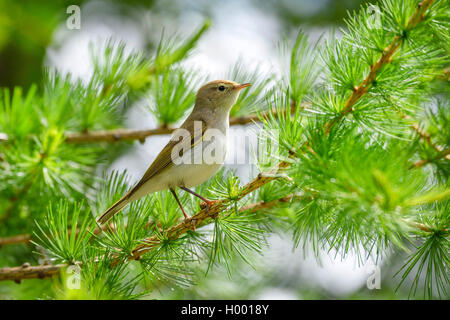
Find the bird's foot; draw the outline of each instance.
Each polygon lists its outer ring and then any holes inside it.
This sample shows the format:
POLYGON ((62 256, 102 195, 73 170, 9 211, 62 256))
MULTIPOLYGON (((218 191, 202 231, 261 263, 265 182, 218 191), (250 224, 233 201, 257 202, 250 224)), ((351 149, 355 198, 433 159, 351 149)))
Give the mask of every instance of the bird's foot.
POLYGON ((193 232, 194 231, 197 229, 195 228, 196 222, 198 220, 194 219, 190 219, 192 218, 187 215, 187 214, 183 212, 184 216, 185 220, 184 218, 184 223, 188 228, 192 228, 193 232))
POLYGON ((215 204, 221 201, 217 200, 208 200, 206 199, 200 203, 200 207, 203 209, 207 208, 206 209, 206 213, 213 219, 217 218, 218 213, 211 214, 210 212, 210 208, 215 204))

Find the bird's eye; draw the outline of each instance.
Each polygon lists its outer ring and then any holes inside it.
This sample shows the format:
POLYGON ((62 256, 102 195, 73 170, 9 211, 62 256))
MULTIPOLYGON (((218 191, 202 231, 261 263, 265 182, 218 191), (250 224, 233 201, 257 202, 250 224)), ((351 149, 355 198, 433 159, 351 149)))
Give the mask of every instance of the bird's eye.
POLYGON ((225 86, 222 85, 218 87, 219 92, 220 91, 224 91, 225 90, 225 86))

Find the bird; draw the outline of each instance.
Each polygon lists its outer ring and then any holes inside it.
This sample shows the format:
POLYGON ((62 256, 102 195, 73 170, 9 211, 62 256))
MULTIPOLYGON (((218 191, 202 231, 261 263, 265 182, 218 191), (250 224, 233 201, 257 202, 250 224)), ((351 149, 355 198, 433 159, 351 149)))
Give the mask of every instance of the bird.
POLYGON ((229 128, 229 117, 231 109, 236 102, 242 89, 249 87, 250 83, 240 84, 230 80, 214 80, 203 85, 197 92, 194 106, 191 113, 178 129, 174 131, 170 140, 153 161, 140 180, 121 198, 108 209, 97 219, 97 223, 103 225, 130 203, 152 193, 168 189, 172 193, 182 212, 186 221, 189 217, 183 207, 176 193, 177 187, 201 199, 206 205, 207 213, 214 202, 189 189, 201 184, 217 173, 224 163, 227 146, 227 135, 229 128))

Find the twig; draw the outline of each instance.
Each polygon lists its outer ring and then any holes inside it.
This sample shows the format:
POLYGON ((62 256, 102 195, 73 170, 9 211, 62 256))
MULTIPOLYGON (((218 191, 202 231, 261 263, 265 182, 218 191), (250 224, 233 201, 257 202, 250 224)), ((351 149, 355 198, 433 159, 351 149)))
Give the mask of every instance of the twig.
POLYGON ((252 203, 248 205, 244 206, 239 209, 239 212, 249 211, 253 213, 259 210, 271 208, 281 203, 285 203, 290 201, 294 198, 294 194, 290 194, 286 196, 279 199, 274 200, 267 202, 263 201, 255 203, 252 203))
POLYGON ((442 73, 437 76, 436 75, 436 79, 445 80, 450 80, 450 67, 448 67, 444 69, 442 73))
MULTIPOLYGON (((118 129, 87 132, 78 133, 68 132, 65 135, 65 141, 68 143, 89 143, 108 142, 129 141, 138 140, 142 143, 145 142, 146 138, 150 136, 171 134, 176 129, 166 126, 162 126, 158 128, 138 130, 134 129, 118 129)), ((251 123, 258 120, 258 115, 252 115, 250 116, 236 117, 230 118, 230 125, 241 125, 251 123)), ((8 139, 7 135, 0 133, 0 141, 7 141, 8 139)))
MULTIPOLYGON (((384 49, 380 58, 376 63, 370 66, 370 71, 368 75, 359 86, 356 86, 351 94, 347 99, 341 112, 338 117, 332 120, 325 125, 325 132, 328 133, 331 129, 332 126, 346 115, 354 111, 353 107, 358 100, 368 91, 375 80, 377 72, 385 65, 391 62, 391 58, 403 42, 403 36, 397 35, 391 43, 384 49)), ((407 25, 408 29, 414 28, 424 17, 424 14, 434 1, 435 0, 423 0, 418 6, 414 14, 410 19, 407 25)))
MULTIPOLYGON (((431 137, 431 135, 427 132, 420 128, 420 124, 417 122, 413 122, 409 125, 411 129, 416 132, 416 134, 426 142, 434 149, 438 152, 442 152, 443 148, 443 147, 432 142, 431 137)), ((400 110, 397 110, 401 117, 402 118, 407 120, 410 121, 412 120, 411 117, 405 114, 400 110)))
POLYGON ((431 141, 431 137, 429 133, 421 129, 418 123, 413 123, 412 125, 411 123, 411 128, 424 140, 434 149, 438 152, 442 152, 443 150, 444 149, 440 146, 435 144, 431 141))
MULTIPOLYGON (((181 235, 185 233, 189 230, 202 224, 206 219, 211 219, 227 208, 231 201, 227 199, 220 200, 217 200, 209 209, 209 214, 205 208, 184 221, 168 229, 164 233, 164 238, 171 239, 176 239, 181 235)), ((135 248, 128 260, 139 260, 141 256, 150 250, 161 242, 161 238, 155 235, 144 240, 142 244, 135 248)), ((271 181, 276 179, 276 177, 259 174, 257 178, 244 186, 237 200, 241 199, 252 192, 271 181)), ((289 163, 283 160, 275 171, 288 167, 289 163)), ((116 264, 120 261, 116 260, 116 264)))
POLYGON ((1 238, 0 239, 0 248, 7 245, 15 244, 24 243, 28 244, 30 242, 31 238, 31 234, 23 234, 19 235, 9 237, 1 238))
POLYGON ((410 169, 423 167, 425 165, 432 162, 443 158, 448 159, 450 158, 450 149, 446 149, 446 150, 441 151, 437 156, 431 159, 425 159, 419 160, 413 163, 409 168, 410 169))
MULTIPOLYGON (((24 279, 30 279, 34 278, 41 279, 48 278, 57 275, 60 269, 67 268, 69 264, 30 266, 27 262, 21 266, 9 268, 10 267, 0 268, 0 281, 12 280, 19 283, 24 279)), ((290 194, 279 199, 273 200, 268 202, 262 201, 246 205, 239 208, 239 212, 249 211, 253 213, 259 210, 272 208, 282 203, 291 202, 294 198, 298 198, 296 194, 290 194)), ((138 248, 136 248, 129 260, 138 260, 146 252, 155 246, 161 243, 160 239, 155 236, 145 240, 149 243, 142 247, 140 253, 138 248)), ((192 228, 186 227, 185 221, 169 229, 165 234, 170 235, 171 239, 175 239, 192 228)), ((211 217, 204 214, 204 209, 198 213, 187 221, 189 226, 190 222, 199 225, 204 221, 211 217)), ((428 226, 421 223, 403 220, 412 227, 427 232, 432 232, 433 230, 428 226)), ((21 235, 15 237, 25 239, 29 235, 21 235)), ((220 212, 220 210, 216 209, 210 213, 211 215, 220 212)), ((315 198, 315 195, 314 195, 309 198, 315 198)), ((448 229, 444 229, 446 232, 448 229)))
MULTIPOLYGON (((34 278, 41 279, 48 278, 57 275, 60 269, 65 268, 69 265, 67 264, 50 265, 30 266, 28 262, 19 267, 8 267, 0 268, 0 281, 11 280, 19 282, 24 279, 30 279, 34 278)), ((250 210, 254 212, 258 210, 264 209, 276 206, 277 204, 290 201, 294 196, 293 194, 268 202, 258 202, 239 208, 240 212, 250 210)), ((26 234, 13 237, 0 239, 0 244, 8 244, 29 241, 30 237, 31 236, 26 234)), ((188 224, 195 221, 196 225, 200 224, 210 216, 204 214, 206 209, 204 209, 189 219, 187 220, 188 224)), ((180 232, 178 236, 190 229, 189 225, 185 230, 186 223, 183 222, 176 226, 171 228, 180 232)), ((217 212, 217 208, 213 210, 210 210, 210 214, 217 212)), ((140 255, 138 253, 135 259, 139 259, 140 255)), ((97 234, 99 231, 97 228, 96 230, 97 234)), ((176 234, 172 233, 172 237, 176 234)), ((151 238, 147 240, 151 242, 151 238)))
MULTIPOLYGON (((408 219, 402 219, 403 221, 411 227, 425 232, 430 233, 434 232, 433 228, 430 226, 419 222, 407 220, 408 219)), ((449 231, 448 227, 445 227, 441 229, 438 231, 447 232, 449 231)))
MULTIPOLYGON (((77 133, 69 132, 65 133, 65 141, 68 143, 87 143, 108 142, 129 141, 138 140, 143 143, 148 136, 163 135, 172 133, 175 129, 167 126, 162 126, 154 129, 145 129, 141 130, 129 129, 117 129, 77 133)), ((252 115, 236 117, 230 117, 229 122, 231 126, 248 124, 259 121, 259 117, 257 113, 252 115)), ((6 134, 0 133, 0 141, 7 141, 8 137, 6 134)), ((264 117, 268 115, 269 111, 261 112, 261 116, 264 117)), ((277 117, 277 110, 271 110, 275 117, 277 117)), ((309 105, 309 103, 305 103, 303 107, 309 105)))
POLYGON ((31 266, 28 262, 19 267, 8 267, 0 268, 0 281, 12 280, 18 283, 24 279, 43 279, 51 277, 59 273, 59 270, 68 266, 67 264, 49 265, 31 266))
MULTIPOLYGON (((293 197, 293 193, 280 199, 279 199, 268 202, 260 202, 254 203, 244 206, 239 209, 240 212, 250 210, 253 212, 266 208, 270 208, 279 203, 286 202, 290 201, 293 197)), ((32 237, 31 234, 20 234, 15 236, 0 238, 0 247, 9 245, 25 243, 23 244, 29 244, 32 237)), ((113 225, 108 226, 106 225, 102 227, 103 231, 114 231, 113 225)), ((96 228, 93 233, 97 236, 101 232, 99 228, 96 228)))
MULTIPOLYGON (((172 133, 175 129, 167 126, 163 126, 155 129, 140 130, 126 129, 118 129, 103 131, 99 131, 80 133, 66 133, 66 142, 71 143, 82 143, 105 142, 113 142, 130 140, 138 140, 143 143, 147 137, 157 135, 163 135, 172 133)), ((244 125, 259 121, 259 117, 257 113, 252 115, 237 117, 231 117, 229 121, 230 125, 244 125)), ((261 113, 261 116, 266 116, 269 112, 268 111, 261 113)), ((277 117, 277 112, 273 109, 272 113, 277 117)))
POLYGON ((169 127, 160 127, 160 128, 144 130, 122 129, 118 129, 103 131, 99 131, 79 133, 66 133, 66 142, 71 143, 83 143, 106 142, 113 142, 131 140, 138 140, 143 143, 147 137, 155 135, 161 135, 173 133, 174 129, 169 127))

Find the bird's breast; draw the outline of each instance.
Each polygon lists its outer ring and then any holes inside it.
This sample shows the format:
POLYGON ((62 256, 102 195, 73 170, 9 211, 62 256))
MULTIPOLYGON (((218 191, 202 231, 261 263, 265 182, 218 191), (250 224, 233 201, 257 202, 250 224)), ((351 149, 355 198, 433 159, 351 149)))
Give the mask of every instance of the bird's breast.
POLYGON ((174 176, 178 177, 175 185, 190 187, 198 185, 202 183, 217 173, 224 163, 226 157, 227 141, 226 134, 216 128, 214 129, 206 130, 202 141, 196 145, 190 150, 183 155, 177 165, 174 166, 174 176))

